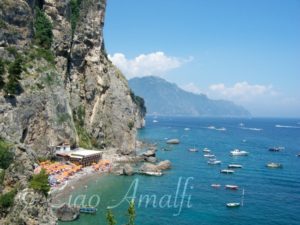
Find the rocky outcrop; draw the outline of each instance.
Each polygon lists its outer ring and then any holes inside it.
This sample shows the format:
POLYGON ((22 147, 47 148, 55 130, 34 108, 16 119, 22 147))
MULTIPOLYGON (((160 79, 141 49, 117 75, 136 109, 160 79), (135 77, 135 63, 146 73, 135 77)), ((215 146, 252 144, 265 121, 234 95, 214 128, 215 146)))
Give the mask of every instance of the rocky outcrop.
POLYGON ((141 174, 146 173, 144 174, 151 173, 159 173, 163 171, 161 170, 166 170, 171 168, 171 162, 168 160, 164 160, 166 161, 162 161, 157 164, 145 163, 141 166, 139 170, 141 174))
MULTIPOLYGON (((9 224, 55 224, 52 215, 48 212, 46 199, 31 190, 26 189, 34 167, 37 157, 46 157, 52 154, 51 147, 66 141, 73 145, 77 145, 88 148, 99 149, 115 148, 119 154, 125 157, 134 157, 137 129, 144 125, 145 108, 142 101, 130 91, 126 80, 122 74, 107 58, 104 47, 103 32, 106 0, 72 1, 72 7, 69 0, 0 0, 0 57, 5 69, 0 73, 6 85, 9 79, 9 67, 20 55, 22 59, 22 70, 19 81, 22 89, 19 93, 14 95, 8 94, 0 86, 0 136, 15 145, 21 145, 14 149, 15 157, 14 162, 5 172, 3 192, 18 184, 18 194, 15 199, 15 205, 6 217, 9 224), (37 28, 34 24, 39 10, 44 14, 43 21, 50 21, 53 37, 49 49, 39 44, 36 39, 37 28), (23 206, 20 198, 22 193, 30 195, 36 200, 36 204, 29 207, 23 206)), ((125 172, 131 174, 128 167, 125 172)))

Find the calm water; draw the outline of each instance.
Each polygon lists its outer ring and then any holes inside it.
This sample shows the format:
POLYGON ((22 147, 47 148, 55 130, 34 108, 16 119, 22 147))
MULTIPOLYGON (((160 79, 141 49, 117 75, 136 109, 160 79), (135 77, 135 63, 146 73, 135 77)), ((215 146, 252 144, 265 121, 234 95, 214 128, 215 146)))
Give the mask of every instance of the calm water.
MULTIPOLYGON (((300 224, 300 157, 294 156, 300 152, 300 119, 210 119, 188 118, 157 118, 158 123, 153 123, 153 118, 147 118, 147 128, 140 131, 140 139, 157 144, 159 148, 158 155, 159 159, 168 159, 172 161, 173 170, 167 171, 163 177, 148 177, 142 176, 124 177, 106 176, 88 183, 88 190, 82 188, 71 193, 73 197, 82 194, 92 197, 95 193, 101 197, 97 215, 84 215, 77 221, 68 224, 94 225, 105 224, 105 210, 107 206, 113 206, 120 202, 127 192, 133 181, 138 177, 138 183, 136 196, 145 195, 156 195, 156 206, 149 204, 147 208, 144 201, 141 207, 137 207, 137 219, 136 224, 143 225, 158 224, 163 225, 192 224, 215 225, 223 224, 230 225, 251 225, 255 224, 264 225, 276 224, 281 225, 287 225, 300 224), (186 196, 183 200, 183 208, 179 216, 174 216, 178 211, 178 207, 174 209, 174 200, 179 178, 182 177, 177 203, 182 201, 182 192, 186 179, 190 177, 190 181, 187 185, 186 196), (203 147, 208 147, 222 162, 221 166, 209 166, 202 152, 203 147), (220 169, 225 168, 230 163, 242 164, 245 168, 237 170, 235 174, 229 175, 220 174, 220 169), (173 146, 171 151, 161 151, 165 145, 165 138, 178 138, 182 141, 178 146, 173 146), (213 183, 228 184, 235 184, 241 187, 240 191, 233 191, 225 190, 223 186, 219 189, 214 189, 209 186, 213 183), (233 209, 226 208, 225 203, 241 201, 242 188, 245 190, 244 207, 233 209), (235 148, 239 148, 247 151, 251 154, 246 157, 229 157, 229 151, 235 148), (266 169, 266 162, 273 162, 283 163, 283 169, 266 169), (272 146, 285 146, 285 150, 281 152, 269 152, 268 148, 272 146), (195 146, 201 151, 197 153, 191 153, 187 150, 195 146), (222 131, 206 128, 210 126, 220 128, 224 127, 227 131, 222 131), (169 209, 167 199, 164 195, 170 195, 169 209), (241 129, 240 123, 244 124, 245 129, 241 129), (192 206, 188 207, 188 197, 192 206), (162 208, 158 207, 160 199, 162 208), (184 128, 191 128, 187 132, 184 128)), ((124 202, 112 211, 117 215, 118 224, 125 224, 128 203, 124 202)), ((134 191, 130 191, 131 197, 134 191)))

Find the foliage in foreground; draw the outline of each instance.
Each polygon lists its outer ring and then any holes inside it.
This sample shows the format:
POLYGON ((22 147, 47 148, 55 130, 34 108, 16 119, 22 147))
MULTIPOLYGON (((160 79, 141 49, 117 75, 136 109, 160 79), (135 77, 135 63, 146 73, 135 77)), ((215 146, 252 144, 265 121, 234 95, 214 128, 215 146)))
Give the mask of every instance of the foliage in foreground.
POLYGON ((13 154, 10 150, 11 146, 10 144, 0 137, 0 168, 3 169, 7 169, 12 162, 13 160, 13 154))
POLYGON ((50 191, 50 186, 48 180, 48 175, 44 169, 42 169, 40 173, 33 176, 30 182, 30 188, 32 188, 37 191, 41 192, 46 196, 48 196, 48 192, 50 191))
POLYGON ((6 208, 8 208, 12 206, 14 201, 14 198, 17 192, 15 189, 7 193, 0 196, 0 207, 1 209, 6 208))

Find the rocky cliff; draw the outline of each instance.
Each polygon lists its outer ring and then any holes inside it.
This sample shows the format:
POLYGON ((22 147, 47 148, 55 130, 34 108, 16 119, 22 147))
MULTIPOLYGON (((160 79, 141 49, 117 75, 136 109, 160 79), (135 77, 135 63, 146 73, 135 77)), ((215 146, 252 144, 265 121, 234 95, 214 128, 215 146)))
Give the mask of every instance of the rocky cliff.
MULTIPOLYGON (((134 153, 137 129, 144 125, 145 108, 142 101, 131 92, 123 75, 107 58, 104 45, 103 34, 106 0, 0 0, 0 137, 10 142, 26 146, 25 153, 31 149, 35 155, 35 159, 28 158, 30 166, 35 162, 37 157, 51 155, 50 147, 65 141, 75 145, 91 149, 104 149, 110 147, 118 149, 119 153, 126 155, 134 153)), ((31 223, 25 224, 42 224, 41 222, 31 223)), ((6 176, 4 184, 10 177, 6 176)), ((26 174, 27 179, 32 174, 26 174)), ((25 188, 25 184, 20 190, 25 188)))

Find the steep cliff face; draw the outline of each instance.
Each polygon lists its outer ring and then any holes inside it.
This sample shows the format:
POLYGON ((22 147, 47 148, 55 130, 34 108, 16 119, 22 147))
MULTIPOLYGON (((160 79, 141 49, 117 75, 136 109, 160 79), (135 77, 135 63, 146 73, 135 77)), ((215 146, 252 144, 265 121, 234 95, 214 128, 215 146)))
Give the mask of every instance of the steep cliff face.
POLYGON ((15 145, 26 146, 21 148, 13 147, 14 163, 5 170, 5 176, 3 182, 0 186, 0 194, 7 193, 16 185, 18 193, 14 199, 14 206, 0 212, 0 224, 55 224, 55 219, 49 211, 48 200, 41 195, 26 188, 38 157, 51 155, 50 147, 68 140, 71 144, 93 149, 104 149, 108 147, 116 147, 121 155, 133 154, 135 146, 137 129, 144 125, 145 108, 140 100, 130 91, 126 80, 122 74, 107 58, 105 51, 103 37, 103 31, 106 1, 102 0, 0 0, 0 137, 15 145), (22 199, 23 195, 30 196, 36 201, 34 205, 24 205, 22 199))
POLYGON ((42 0, 1 0, 1 36, 0 51, 6 61, 12 61, 15 57, 11 50, 13 46, 21 55, 25 55, 26 67, 21 76, 21 82, 23 89, 23 93, 13 98, 4 97, 3 90, 0 96, 1 107, 0 112, 0 125, 1 134, 4 138, 18 142, 23 142, 43 154, 47 147, 58 144, 66 139, 72 144, 78 144, 87 148, 95 148, 116 147, 124 154, 132 153, 135 145, 136 128, 140 128, 143 124, 143 113, 132 97, 126 80, 118 69, 113 66, 106 56, 103 38, 103 31, 106 1, 92 0, 42 0), (39 7, 52 23, 53 42, 51 48, 54 55, 53 63, 42 57, 38 57, 31 60, 30 57, 41 50, 36 49, 34 40, 35 32, 34 26, 36 13, 35 7, 39 7))

